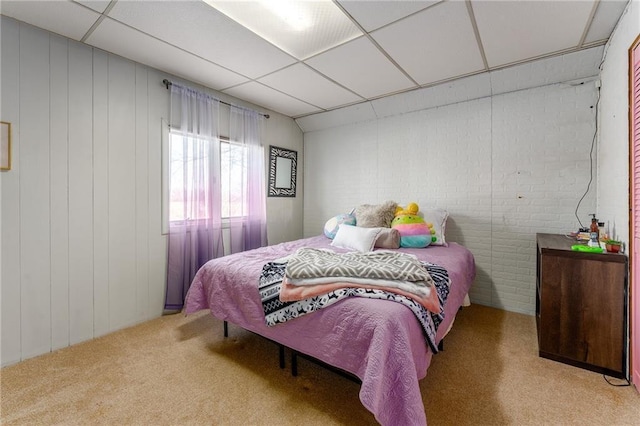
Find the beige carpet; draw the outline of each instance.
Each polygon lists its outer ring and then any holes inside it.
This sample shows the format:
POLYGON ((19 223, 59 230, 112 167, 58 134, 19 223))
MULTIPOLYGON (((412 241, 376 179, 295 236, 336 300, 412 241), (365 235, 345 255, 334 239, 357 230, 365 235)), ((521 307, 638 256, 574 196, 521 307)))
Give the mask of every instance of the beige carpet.
MULTIPOLYGON (((299 358, 299 377, 291 377, 289 369, 278 368, 277 347, 266 340, 233 326, 227 339, 222 338, 222 323, 203 312, 186 318, 180 314, 162 318, 1 369, 1 424, 6 425, 62 424, 67 425, 266 425, 331 424, 360 425, 375 424, 374 417, 358 402, 359 385, 299 358)), ((459 313, 455 326, 445 342, 445 350, 436 356, 421 387, 429 425, 640 425, 640 396, 634 387, 612 387, 601 375, 538 357, 534 317, 473 305, 459 313)))

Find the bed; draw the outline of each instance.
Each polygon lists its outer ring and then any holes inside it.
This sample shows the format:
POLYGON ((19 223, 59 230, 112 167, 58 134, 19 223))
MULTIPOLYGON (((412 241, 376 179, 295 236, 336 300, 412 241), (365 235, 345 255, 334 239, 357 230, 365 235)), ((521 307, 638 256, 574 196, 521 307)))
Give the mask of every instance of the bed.
MULTIPOLYGON (((360 400, 381 424, 426 425, 426 415, 418 381, 425 377, 434 352, 425 338, 424 330, 412 311, 400 303, 357 297, 348 297, 328 307, 273 326, 267 326, 258 284, 265 264, 284 258, 304 247, 328 249, 338 252, 349 251, 331 245, 331 240, 321 235, 229 255, 209 261, 197 273, 188 292, 185 303, 185 314, 207 309, 218 319, 232 323, 320 361, 357 376, 361 381, 360 400)), ((444 310, 444 317, 434 338, 438 344, 450 328, 457 312, 466 299, 475 275, 474 257, 469 250, 454 242, 446 246, 431 246, 419 249, 401 248, 397 251, 415 255, 420 260, 441 266, 447 270, 451 282, 444 310)))

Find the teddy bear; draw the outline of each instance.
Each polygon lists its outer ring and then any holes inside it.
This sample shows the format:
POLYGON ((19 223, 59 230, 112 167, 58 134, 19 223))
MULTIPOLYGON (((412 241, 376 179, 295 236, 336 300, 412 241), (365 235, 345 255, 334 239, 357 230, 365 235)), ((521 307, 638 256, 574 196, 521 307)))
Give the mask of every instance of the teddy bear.
POLYGON ((391 227, 399 231, 400 235, 400 246, 408 248, 423 248, 429 246, 431 243, 436 241, 435 232, 432 223, 427 223, 423 218, 418 215, 419 207, 416 203, 412 202, 407 205, 406 209, 399 206, 397 207, 394 219, 392 220, 391 227))

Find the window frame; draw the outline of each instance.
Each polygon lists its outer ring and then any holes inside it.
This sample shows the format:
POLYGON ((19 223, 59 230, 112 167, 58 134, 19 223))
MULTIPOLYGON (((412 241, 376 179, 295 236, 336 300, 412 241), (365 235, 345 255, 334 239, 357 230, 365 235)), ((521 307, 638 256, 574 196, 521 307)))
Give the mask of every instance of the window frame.
MULTIPOLYGON (((170 210, 171 206, 170 193, 171 190, 169 177, 170 173, 171 151, 171 127, 164 117, 161 121, 161 161, 162 165, 161 170, 161 189, 162 193, 161 198, 162 210, 161 214, 162 228, 162 235, 168 235, 173 222, 176 227, 185 222, 185 220, 173 221, 170 220, 170 210)), ((245 220, 248 216, 246 215, 222 217, 221 224, 223 229, 229 228, 232 221, 245 220)), ((220 143, 232 144, 242 146, 242 144, 231 141, 229 137, 223 136, 219 136, 220 143)))

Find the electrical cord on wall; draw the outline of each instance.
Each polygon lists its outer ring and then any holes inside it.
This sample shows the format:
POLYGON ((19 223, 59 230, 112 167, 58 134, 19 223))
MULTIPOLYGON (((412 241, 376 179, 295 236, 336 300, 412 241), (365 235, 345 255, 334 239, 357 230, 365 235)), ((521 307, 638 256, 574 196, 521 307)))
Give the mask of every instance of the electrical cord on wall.
POLYGON ((598 132, 598 116, 600 96, 600 87, 598 87, 598 92, 597 99, 595 105, 595 127, 590 150, 590 178, 586 189, 584 193, 578 202, 576 206, 575 213, 576 218, 581 228, 584 227, 578 215, 578 210, 581 203, 588 193, 590 189, 591 185, 593 181, 593 173, 594 169, 593 160, 593 154, 598 132))

